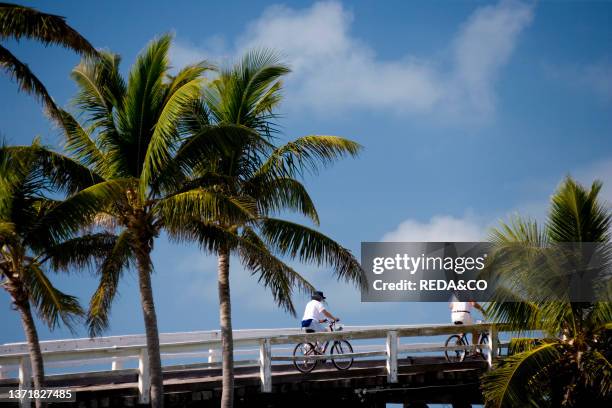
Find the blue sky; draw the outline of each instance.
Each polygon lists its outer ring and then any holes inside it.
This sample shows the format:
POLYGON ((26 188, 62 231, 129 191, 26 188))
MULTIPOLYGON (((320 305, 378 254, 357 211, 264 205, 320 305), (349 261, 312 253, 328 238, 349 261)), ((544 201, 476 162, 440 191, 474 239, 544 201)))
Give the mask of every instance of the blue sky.
MULTIPOLYGON (((175 32, 172 62, 177 67, 203 58, 226 64, 251 46, 276 48, 294 69, 286 82, 282 124, 284 140, 308 134, 334 134, 352 138, 366 147, 358 159, 346 160, 305 179, 321 215, 321 230, 358 254, 361 241, 385 240, 433 241, 476 240, 485 239, 487 228, 516 211, 542 219, 550 195, 564 175, 571 174, 587 184, 597 178, 608 184, 612 181, 612 2, 474 2, 470 1, 358 2, 180 2, 117 2, 27 2, 45 11, 62 15, 95 45, 122 54, 125 72, 148 41, 162 32, 175 32)), ((153 281, 161 332, 217 329, 215 259, 192 246, 170 244, 161 236, 154 249, 155 272, 153 281)), ((446 304, 404 303, 362 304, 356 289, 334 281, 328 268, 295 264, 310 280, 328 294, 329 308, 349 325, 446 322, 449 317, 446 304)), ((16 87, 7 77, 0 77, 0 134, 8 143, 25 144, 39 134, 47 145, 59 146, 62 136, 49 125, 35 100, 16 91, 16 87)), ((235 261, 232 270, 233 315, 235 328, 294 327, 298 321, 275 308, 267 294, 235 261)), ((59 104, 66 105, 76 90, 68 74, 79 58, 67 51, 25 42, 6 45, 39 75, 59 104)), ((141 333, 143 327, 134 273, 127 275, 115 304, 109 334, 141 333)), ((0 296, 0 342, 23 340, 19 321, 4 292, 0 296)), ((53 278, 60 288, 80 296, 85 304, 96 282, 85 274, 53 278)), ((67 337, 65 329, 50 333, 40 325, 42 339, 67 337)), ((612 203, 612 188, 607 184, 602 195, 612 203)), ((300 310, 305 298, 295 297, 300 310)))

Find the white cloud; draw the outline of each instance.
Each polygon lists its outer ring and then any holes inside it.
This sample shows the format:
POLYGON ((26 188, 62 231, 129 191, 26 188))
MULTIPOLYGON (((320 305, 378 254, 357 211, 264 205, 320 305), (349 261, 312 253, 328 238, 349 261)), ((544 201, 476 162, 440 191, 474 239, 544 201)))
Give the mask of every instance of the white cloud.
POLYGON ((446 215, 438 215, 433 217, 427 222, 421 222, 410 219, 406 220, 399 224, 395 230, 385 234, 381 241, 394 242, 451 242, 456 241, 473 242, 482 241, 485 237, 485 228, 476 220, 472 216, 467 216, 463 218, 458 218, 446 215))
MULTIPOLYGON (((418 58, 409 54, 397 60, 384 60, 378 57, 374 48, 351 35, 353 15, 338 2, 319 2, 306 9, 294 9, 284 6, 271 6, 239 36, 232 47, 219 55, 219 50, 212 50, 208 44, 201 48, 179 42, 174 45, 173 60, 177 66, 212 56, 236 58, 245 50, 254 47, 269 47, 280 51, 294 70, 287 80, 288 104, 290 108, 306 108, 318 114, 333 114, 356 108, 390 111, 398 113, 450 113, 456 116, 470 116, 482 119, 495 111, 494 85, 500 70, 510 57, 514 49, 519 35, 530 22, 533 15, 533 7, 517 1, 503 1, 498 4, 477 9, 449 42, 450 55, 447 64, 436 58, 418 58)), ((397 40, 397 46, 401 47, 402 42, 397 40)))
POLYGON ((493 87, 501 68, 508 62, 515 47, 518 36, 533 19, 533 9, 525 4, 512 1, 503 1, 496 5, 483 7, 474 12, 464 25, 454 45, 455 59, 456 64, 454 71, 456 77, 450 90, 451 94, 456 91, 460 92, 458 102, 469 102, 475 110, 484 113, 489 113, 495 106, 493 87))

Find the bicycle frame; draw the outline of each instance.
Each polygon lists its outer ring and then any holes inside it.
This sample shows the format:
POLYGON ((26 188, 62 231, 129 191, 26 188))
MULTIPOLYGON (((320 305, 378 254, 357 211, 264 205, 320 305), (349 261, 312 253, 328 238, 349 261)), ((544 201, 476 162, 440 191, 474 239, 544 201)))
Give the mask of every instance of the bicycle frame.
MULTIPOLYGON (((316 341, 315 353, 319 355, 322 355, 326 353, 328 348, 331 341, 327 340, 321 350, 320 352, 319 349, 319 343, 320 342, 316 341)), ((335 322, 330 322, 328 325, 330 331, 334 333, 335 322)), ((337 340, 334 340, 333 343, 337 343, 337 340)))
MULTIPOLYGON (((329 355, 329 359, 336 368, 340 370, 347 370, 353 365, 353 358, 349 357, 348 361, 341 356, 347 352, 352 353, 353 349, 350 343, 346 340, 326 340, 322 347, 320 341, 310 341, 299 343, 296 346, 293 353, 294 357, 301 355, 326 355, 331 345, 331 349, 329 355), (346 352, 342 348, 346 346, 346 352)), ((318 361, 316 361, 309 363, 304 362, 300 363, 299 360, 294 360, 294 364, 297 369, 304 373, 310 373, 316 366, 318 361)), ((335 330, 335 322, 329 322, 329 332, 339 331, 343 329, 341 327, 335 330)))

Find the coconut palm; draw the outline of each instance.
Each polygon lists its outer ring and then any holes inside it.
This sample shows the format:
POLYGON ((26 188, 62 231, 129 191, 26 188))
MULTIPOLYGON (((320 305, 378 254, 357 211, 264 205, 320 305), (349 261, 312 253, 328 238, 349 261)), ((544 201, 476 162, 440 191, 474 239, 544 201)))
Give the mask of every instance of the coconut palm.
POLYGON ((230 288, 229 279, 231 255, 236 255, 248 271, 270 290, 276 303, 292 314, 296 313, 291 298, 294 287, 307 292, 313 291, 313 287, 298 273, 277 257, 286 256, 305 262, 330 265, 340 279, 363 284, 362 268, 349 251, 317 230, 273 216, 284 210, 297 211, 317 224, 319 220, 315 207, 306 189, 296 177, 307 171, 315 172, 319 166, 328 164, 345 155, 355 156, 361 148, 357 143, 335 136, 307 136, 278 147, 273 143, 275 130, 273 110, 280 100, 281 77, 290 71, 272 53, 264 50, 248 52, 238 64, 220 74, 205 91, 204 101, 195 105, 194 115, 183 124, 191 136, 179 150, 175 158, 176 164, 190 169, 192 177, 185 188, 195 185, 217 191, 242 203, 243 211, 215 218, 190 219, 180 216, 190 212, 178 211, 170 231, 172 237, 179 240, 197 240, 204 249, 218 255, 218 287, 222 344, 222 408, 233 406, 233 353, 230 288))
POLYGON ((551 247, 567 248, 565 246, 588 248, 585 242, 605 244, 597 248, 601 266, 596 272, 609 275, 612 260, 609 247, 612 212, 597 198, 603 184, 596 182, 588 189, 567 177, 552 198, 546 224, 540 227, 537 222, 518 217, 492 231, 491 239, 501 252, 509 251, 508 262, 502 261, 498 266, 503 275, 506 270, 519 279, 510 291, 500 291, 495 302, 490 304, 488 311, 493 318, 519 332, 541 331, 545 337, 539 340, 519 339, 513 346, 516 352, 507 358, 494 370, 484 377, 483 389, 487 406, 502 407, 529 406, 560 407, 609 406, 612 390, 612 373, 610 339, 612 324, 612 302, 574 302, 564 295, 543 289, 553 282, 557 288, 564 278, 555 272, 560 264, 564 272, 571 271, 565 261, 567 249, 550 251, 551 247), (552 263, 554 268, 547 267, 552 263))
POLYGON ((62 122, 66 137, 66 149, 72 156, 99 176, 103 181, 72 196, 71 200, 88 202, 92 197, 99 200, 95 222, 117 228, 118 239, 109 262, 115 266, 102 273, 99 286, 91 300, 88 321, 91 335, 96 335, 107 327, 110 308, 130 253, 135 259, 145 326, 151 385, 150 399, 152 407, 161 407, 163 403, 163 386, 157 322, 150 276, 153 269, 151 258, 154 240, 165 226, 167 216, 181 209, 203 217, 214 217, 219 212, 225 214, 243 211, 241 204, 212 190, 194 189, 187 192, 180 189, 185 180, 181 168, 173 163, 173 158, 182 140, 179 123, 200 96, 202 75, 209 67, 204 63, 188 66, 173 75, 169 74, 168 52, 171 42, 170 35, 164 35, 150 43, 138 58, 125 81, 119 73, 120 57, 104 52, 99 58, 83 60, 71 73, 79 89, 73 103, 83 119, 81 124, 66 112, 62 112, 62 122))
MULTIPOLYGON (((86 39, 66 23, 65 18, 60 16, 44 13, 32 8, 10 3, 0 3, 0 41, 10 40, 33 39, 38 41, 45 45, 58 45, 72 50, 83 55, 96 56, 96 50, 86 39)), ((16 81, 21 90, 36 96, 43 102, 51 117, 59 119, 59 111, 54 101, 43 84, 30 69, 27 64, 20 60, 0 43, 0 68, 16 81)))
POLYGON ((4 147, 0 150, 0 285, 9 293, 14 307, 20 314, 29 349, 34 386, 40 390, 44 385, 44 367, 32 310, 52 329, 62 322, 70 327, 76 318, 84 314, 77 299, 56 289, 46 274, 50 271, 65 271, 72 267, 83 268, 101 260, 114 243, 115 237, 107 233, 94 233, 77 237, 79 226, 73 223, 73 214, 65 211, 64 203, 45 196, 73 192, 85 186, 93 176, 69 159, 42 147, 36 141, 32 146, 4 147))

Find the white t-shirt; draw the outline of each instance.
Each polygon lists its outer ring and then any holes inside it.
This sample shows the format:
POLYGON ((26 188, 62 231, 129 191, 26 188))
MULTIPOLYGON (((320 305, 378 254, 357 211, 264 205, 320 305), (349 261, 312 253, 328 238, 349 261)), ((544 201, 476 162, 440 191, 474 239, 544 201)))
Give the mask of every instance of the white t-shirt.
POLYGON ((307 320, 312 319, 318 322, 321 320, 325 319, 325 315, 323 313, 324 308, 323 304, 319 301, 315 300, 312 300, 307 303, 302 320, 307 320))

